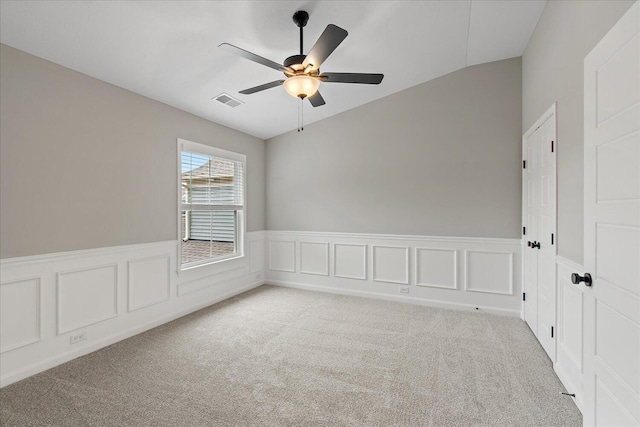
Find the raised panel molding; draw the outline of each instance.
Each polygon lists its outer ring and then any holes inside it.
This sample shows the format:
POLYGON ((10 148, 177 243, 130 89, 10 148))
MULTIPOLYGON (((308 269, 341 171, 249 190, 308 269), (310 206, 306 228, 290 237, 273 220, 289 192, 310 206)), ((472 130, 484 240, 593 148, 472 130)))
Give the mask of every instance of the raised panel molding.
POLYGON ((328 276, 329 274, 329 243, 307 242, 300 242, 300 272, 306 274, 310 274, 328 276))
POLYGON ((41 341, 41 277, 34 277, 0 283, 0 354, 13 350, 41 341))
POLYGON ((373 245, 372 248, 373 280, 379 282, 384 282, 402 284, 409 284, 409 247, 404 247, 373 245))
POLYGON ((340 278, 366 280, 367 276, 367 245, 359 244, 354 244, 336 243, 334 246, 334 276, 340 278))
POLYGON ((266 231, 246 232, 244 245, 250 256, 241 257, 186 271, 177 271, 177 240, 74 251, 4 259, 0 260, 0 386, 5 386, 208 306, 254 288, 264 283, 264 257, 266 246, 266 231), (75 330, 86 333, 86 340, 71 345, 68 333, 75 330))
POLYGON ((575 366, 579 372, 583 372, 582 354, 583 350, 583 290, 562 277, 558 279, 559 298, 558 334, 559 344, 575 366))
POLYGON ((360 233, 293 231, 266 231, 268 254, 265 281, 271 284, 341 294, 369 297, 409 303, 467 310, 477 310, 515 316, 519 315, 522 307, 521 296, 522 288, 521 263, 522 241, 518 239, 374 234, 360 233), (323 247, 323 254, 320 258, 324 262, 324 246, 327 242, 330 247, 328 260, 330 276, 305 273, 311 271, 324 273, 324 268, 311 268, 308 263, 309 259, 297 260, 309 254, 309 248, 323 247), (489 264, 483 268, 483 257, 488 257, 489 264), (482 276, 483 272, 491 276, 491 282, 482 276), (467 264, 472 268, 467 273, 467 264))
POLYGON ((128 306, 128 311, 130 312, 169 300, 170 296, 170 266, 171 258, 169 254, 140 259, 129 260, 127 264, 128 306))
POLYGON ((465 291, 505 295, 513 295, 513 252, 477 251, 465 250, 465 291))
POLYGON ((251 241, 248 243, 249 249, 249 272, 252 274, 262 272, 264 265, 264 240, 258 240, 256 241, 251 241))
POLYGON ((269 240, 269 270, 287 272, 295 272, 295 266, 296 262, 295 255, 295 241, 289 241, 269 240))
POLYGON ((416 260, 415 264, 416 268, 416 285, 419 286, 449 289, 457 289, 457 250, 449 249, 416 248, 416 260))
POLYGON ((57 273, 57 331, 58 335, 107 320, 117 316, 117 274, 118 268, 117 264, 105 265, 57 273))

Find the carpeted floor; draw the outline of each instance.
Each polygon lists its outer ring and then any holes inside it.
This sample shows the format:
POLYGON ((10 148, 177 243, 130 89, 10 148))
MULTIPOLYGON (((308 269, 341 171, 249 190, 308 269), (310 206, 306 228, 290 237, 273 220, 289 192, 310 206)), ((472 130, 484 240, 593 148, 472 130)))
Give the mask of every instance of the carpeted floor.
POLYGON ((582 416, 570 398, 558 395, 564 389, 554 373, 550 362, 526 325, 520 319, 469 312, 461 312, 376 300, 327 294, 269 286, 261 287, 75 360, 0 390, 0 419, 3 426, 53 425, 58 426, 351 426, 582 425, 582 416))

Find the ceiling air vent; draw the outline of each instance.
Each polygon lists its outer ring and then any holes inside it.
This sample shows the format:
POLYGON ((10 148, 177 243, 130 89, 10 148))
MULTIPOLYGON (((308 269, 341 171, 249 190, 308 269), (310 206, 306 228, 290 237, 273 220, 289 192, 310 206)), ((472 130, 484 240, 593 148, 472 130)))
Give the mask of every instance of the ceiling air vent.
POLYGON ((221 94, 213 98, 214 99, 219 102, 233 108, 238 106, 242 104, 242 102, 236 99, 225 93, 221 93, 221 94))

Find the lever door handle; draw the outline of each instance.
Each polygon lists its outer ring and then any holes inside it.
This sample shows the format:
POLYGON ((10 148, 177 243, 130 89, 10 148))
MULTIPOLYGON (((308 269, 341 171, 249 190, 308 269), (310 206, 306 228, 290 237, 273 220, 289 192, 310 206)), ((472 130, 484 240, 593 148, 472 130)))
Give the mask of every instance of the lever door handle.
POLYGON ((592 286, 592 278, 590 274, 585 272, 585 276, 581 276, 577 273, 572 273, 571 278, 572 283, 577 285, 584 281, 586 287, 587 285, 588 287, 592 286))
POLYGON ((540 249, 541 247, 540 242, 535 241, 531 243, 531 247, 534 248, 540 249))

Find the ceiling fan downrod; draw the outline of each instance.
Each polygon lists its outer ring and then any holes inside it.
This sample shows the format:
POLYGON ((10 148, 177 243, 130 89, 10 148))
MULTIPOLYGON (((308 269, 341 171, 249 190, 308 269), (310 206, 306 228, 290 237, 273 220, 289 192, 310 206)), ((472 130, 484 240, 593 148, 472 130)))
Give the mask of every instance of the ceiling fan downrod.
POLYGON ((294 23, 299 27, 300 31, 300 55, 303 55, 303 28, 307 23, 309 18, 309 14, 305 11, 301 10, 294 13, 293 18, 294 23))

